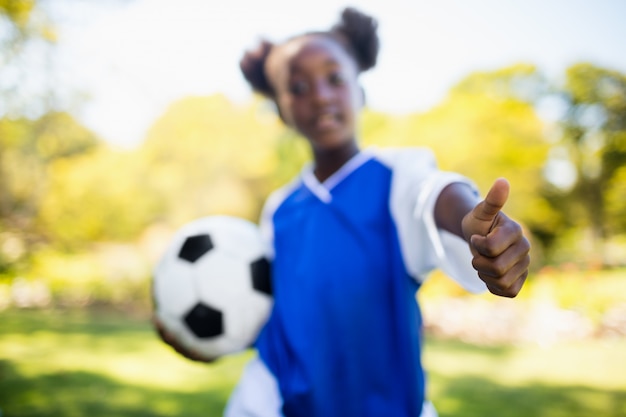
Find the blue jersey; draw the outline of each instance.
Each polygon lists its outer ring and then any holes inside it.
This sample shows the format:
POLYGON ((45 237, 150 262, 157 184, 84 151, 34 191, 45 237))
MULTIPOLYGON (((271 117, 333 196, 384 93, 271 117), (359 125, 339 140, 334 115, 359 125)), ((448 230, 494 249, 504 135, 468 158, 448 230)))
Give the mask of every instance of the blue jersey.
POLYGON ((415 417, 420 415, 425 395, 425 379, 421 361, 421 321, 416 292, 424 276, 437 266, 459 279, 466 288, 478 291, 484 288, 471 268, 469 250, 462 240, 435 229, 431 211, 442 187, 454 181, 467 181, 461 176, 437 171, 430 151, 412 149, 399 151, 363 151, 321 185, 308 169, 293 183, 273 195, 266 205, 262 227, 271 243, 273 262, 274 309, 256 344, 260 357, 277 381, 282 401, 282 411, 285 417, 357 417, 378 416, 415 417))

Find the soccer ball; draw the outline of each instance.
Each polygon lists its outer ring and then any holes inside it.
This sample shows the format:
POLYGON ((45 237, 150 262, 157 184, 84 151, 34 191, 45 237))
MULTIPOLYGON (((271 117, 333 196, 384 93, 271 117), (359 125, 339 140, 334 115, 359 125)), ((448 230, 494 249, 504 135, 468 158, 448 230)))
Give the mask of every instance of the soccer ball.
POLYGON ((188 223, 177 231, 155 269, 153 277, 153 292, 156 314, 164 327, 182 346, 195 351, 207 359, 212 359, 250 347, 267 319, 273 303, 270 275, 270 266, 258 226, 246 220, 228 216, 209 216, 188 223))

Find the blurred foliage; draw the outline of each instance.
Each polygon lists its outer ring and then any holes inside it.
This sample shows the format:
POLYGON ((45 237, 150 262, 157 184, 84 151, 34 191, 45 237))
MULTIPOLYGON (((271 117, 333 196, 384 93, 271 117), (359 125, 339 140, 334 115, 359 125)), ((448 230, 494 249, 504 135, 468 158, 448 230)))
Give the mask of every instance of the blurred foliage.
MULTIPOLYGON (((42 242, 55 240, 54 229, 40 221, 42 209, 51 192, 50 186, 54 179, 50 171, 55 164, 68 163, 87 154, 97 147, 99 142, 94 134, 79 124, 67 113, 50 112, 35 120, 24 118, 13 119, 7 118, 0 119, 0 273, 28 259, 42 242)), ((75 225, 65 225, 71 229, 75 225)))
POLYGON ((220 95, 206 97, 193 97, 181 100, 171 105, 164 115, 156 121, 148 133, 144 144, 136 161, 143 166, 144 174, 145 195, 153 194, 160 196, 162 217, 169 223, 176 226, 200 216, 212 213, 235 215, 253 220, 257 219, 263 200, 270 191, 278 185, 277 178, 290 177, 295 171, 286 172, 293 163, 281 164, 281 159, 290 157, 289 150, 284 149, 284 129, 268 104, 260 101, 247 106, 236 106, 220 95))
POLYGON ((115 151, 104 147, 100 147, 95 151, 70 160, 66 159, 57 161, 48 167, 48 191, 42 201, 38 217, 39 223, 47 232, 51 242, 67 249, 77 249, 91 243, 110 240, 119 241, 132 241, 144 230, 157 215, 159 206, 159 200, 156 194, 144 192, 145 171, 138 165, 134 154, 115 151))
POLYGON ((14 22, 15 26, 19 29, 25 28, 29 20, 32 11, 35 4, 35 0, 0 0, 0 13, 4 14, 10 21, 14 22))
POLYGON ((569 189, 550 190, 544 194, 549 202, 562 214, 563 222, 571 228, 588 230, 589 245, 586 249, 602 263, 605 250, 604 243, 613 236, 626 233, 626 203, 624 197, 624 184, 626 160, 626 76, 616 71, 597 67, 588 63, 579 63, 567 69, 565 83, 558 91, 559 97, 564 101, 566 112, 559 122, 561 134, 553 149, 561 152, 561 156, 574 167, 575 180, 569 189))
POLYGON ((9 115, 15 117, 25 114, 40 115, 48 111, 53 107, 55 91, 47 70, 40 73, 32 72, 32 67, 43 68, 50 64, 49 60, 52 56, 52 49, 57 37, 54 25, 40 0, 0 0, 0 117, 9 115))

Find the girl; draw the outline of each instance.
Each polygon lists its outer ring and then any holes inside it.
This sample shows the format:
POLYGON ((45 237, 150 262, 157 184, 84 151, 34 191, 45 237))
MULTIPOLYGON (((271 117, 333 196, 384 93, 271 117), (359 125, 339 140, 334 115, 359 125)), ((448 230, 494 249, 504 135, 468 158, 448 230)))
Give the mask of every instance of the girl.
POLYGON ((402 417, 433 416, 437 414, 425 398, 425 377, 421 362, 421 318, 415 295, 425 275, 438 266, 471 292, 487 289, 498 296, 515 297, 520 290, 528 273, 530 247, 519 226, 500 211, 507 199, 509 187, 505 179, 496 180, 483 202, 478 200, 476 191, 466 177, 437 170, 432 153, 424 149, 380 150, 359 148, 355 127, 365 97, 359 83, 359 74, 375 66, 378 50, 377 24, 372 18, 352 9, 345 9, 339 23, 328 31, 301 34, 277 45, 262 41, 257 49, 244 54, 240 68, 254 90, 274 101, 282 121, 305 137, 312 149, 313 161, 292 183, 275 192, 267 201, 260 224, 273 254, 274 308, 255 345, 259 355, 247 367, 227 406, 226 416, 345 417, 384 416, 402 417))

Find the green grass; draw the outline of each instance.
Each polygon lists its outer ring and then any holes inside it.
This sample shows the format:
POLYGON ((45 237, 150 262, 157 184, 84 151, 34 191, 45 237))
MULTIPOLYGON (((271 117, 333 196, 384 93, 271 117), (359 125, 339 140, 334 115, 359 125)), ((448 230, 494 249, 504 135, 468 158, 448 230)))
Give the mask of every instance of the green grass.
MULTIPOLYGON (((131 417, 170 416, 192 417, 220 416, 229 394, 252 353, 246 352, 208 365, 195 363, 180 357, 157 339, 147 317, 134 317, 113 313, 7 310, 0 313, 0 408, 2 417, 117 416, 131 417)), ((429 370, 429 392, 442 417, 511 417, 515 416, 576 417, 626 417, 626 339, 588 341, 555 345, 545 348, 534 346, 476 346, 449 340, 427 340, 425 362, 429 370)))
POLYGON ((474 346, 455 341, 431 340, 427 345, 425 361, 429 370, 430 393, 441 417, 463 416, 500 417, 534 416, 557 417, 626 417, 626 340, 602 340, 556 344, 546 348, 535 346, 502 346, 496 347, 474 346))

